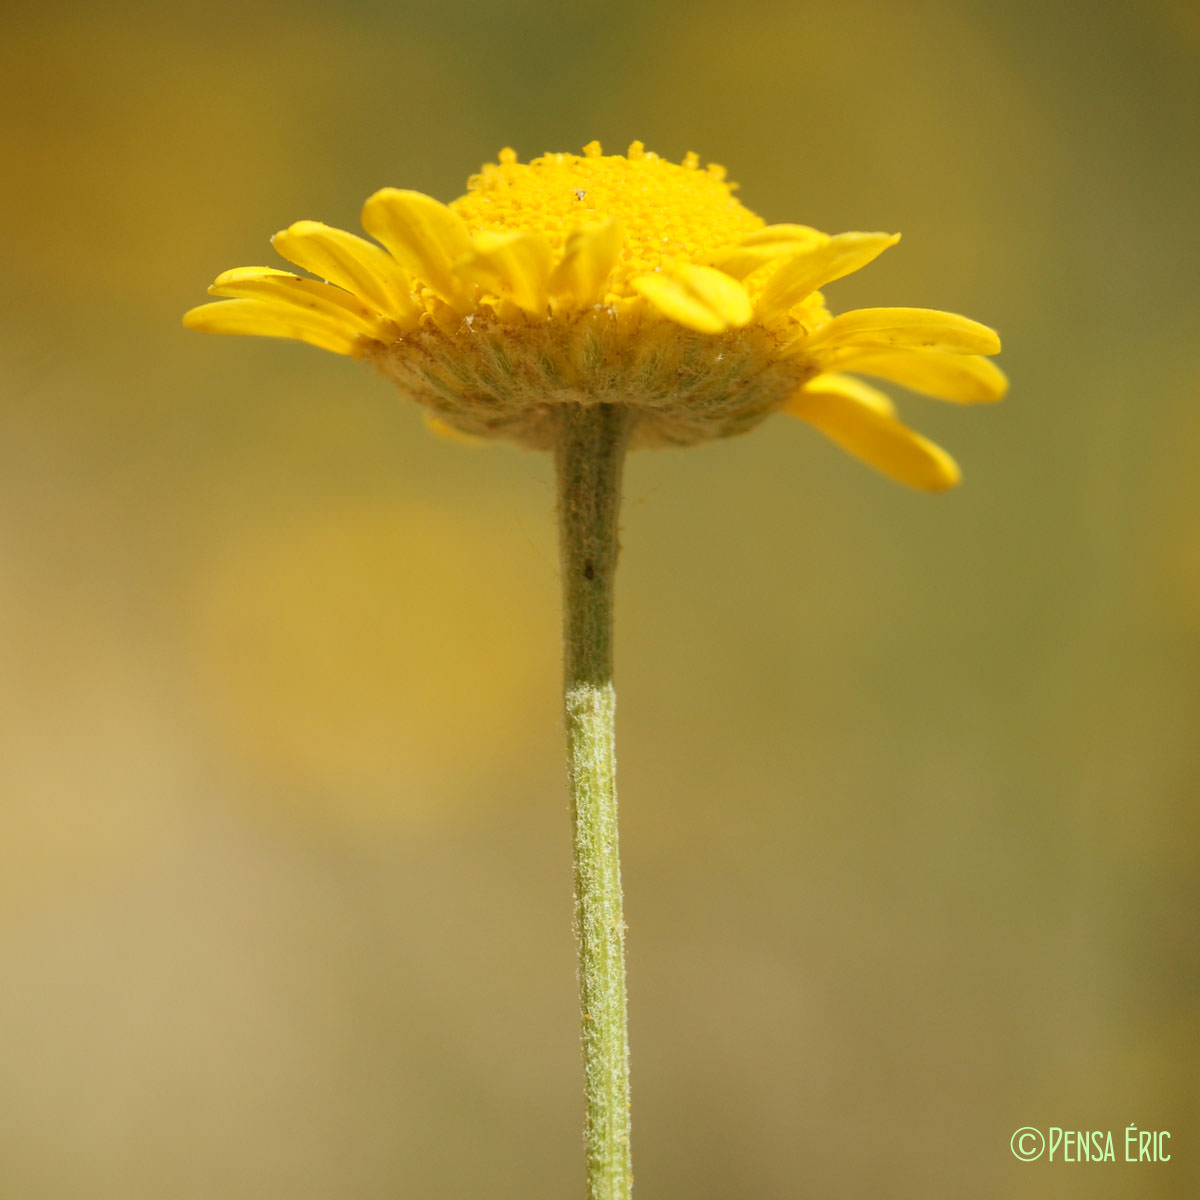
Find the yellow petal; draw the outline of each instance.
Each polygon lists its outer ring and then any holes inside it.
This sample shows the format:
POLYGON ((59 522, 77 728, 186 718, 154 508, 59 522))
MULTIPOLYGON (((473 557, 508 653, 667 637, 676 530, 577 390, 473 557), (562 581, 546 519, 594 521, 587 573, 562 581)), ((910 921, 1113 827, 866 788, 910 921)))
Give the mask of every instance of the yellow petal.
POLYGON ((466 433, 448 424, 431 413, 427 411, 423 415, 425 424, 428 432, 437 438, 475 447, 481 446, 483 442, 482 438, 466 433))
POLYGON ((581 307, 587 307, 602 301, 607 280, 618 258, 623 238, 619 222, 612 217, 601 221, 581 225, 571 230, 567 236, 562 258, 550 277, 549 288, 552 295, 559 299, 572 302, 581 307))
POLYGON ((712 254, 707 261, 732 277, 741 280, 763 265, 814 246, 827 243, 830 239, 828 235, 807 226, 791 224, 777 224, 763 227, 712 254))
POLYGON ((822 243, 816 243, 784 260, 767 282, 757 306, 759 319, 768 319, 786 311, 826 284, 862 268, 888 248, 900 240, 900 234, 849 232, 837 235, 822 243))
POLYGON ((192 329, 209 332, 287 338, 301 341, 340 354, 356 356, 362 352, 362 342, 348 326, 316 312, 302 310, 294 306, 250 299, 232 299, 202 305, 184 313, 183 324, 192 329))
POLYGON ((836 362, 839 368, 881 377, 923 394, 954 403, 969 404, 997 402, 1004 397, 1008 387, 1008 381, 1004 373, 990 360, 979 355, 946 353, 938 351, 878 352, 874 351, 858 352, 852 350, 836 362))
POLYGON ((890 397, 883 392, 849 375, 834 373, 824 373, 813 378, 804 385, 804 391, 812 393, 834 393, 840 395, 853 402, 887 417, 896 416, 895 406, 890 397))
POLYGON ((783 409, 811 424, 844 450, 897 482, 925 491, 941 491, 955 486, 962 476, 956 463, 945 451, 871 404, 864 404, 841 388, 815 387, 812 381, 783 409))
POLYGON ((270 300, 325 314, 344 323, 353 330, 371 335, 379 330, 381 322, 377 312, 347 291, 326 283, 267 267, 242 267, 223 272, 208 289, 209 294, 219 296, 270 300))
POLYGON ((665 315, 683 326, 700 332, 717 333, 747 324, 753 315, 753 308, 746 290, 740 283, 714 268, 684 263, 677 263, 630 280, 632 287, 665 315))
POLYGON ((381 312, 403 322, 413 319, 416 313, 408 278, 393 258, 377 246, 348 232, 314 221, 305 220, 294 223, 271 238, 273 247, 286 260, 350 292, 381 312))
POLYGON ((1000 341, 995 332, 982 324, 956 314, 923 308, 870 308, 849 311, 834 318, 815 332, 805 345, 805 351, 831 351, 830 361, 834 363, 839 348, 851 347, 885 350, 907 348, 921 348, 971 354, 994 354, 1000 351, 1000 341))
POLYGON ((401 264, 448 303, 457 303, 463 296, 463 285, 454 270, 456 264, 472 252, 471 238, 465 223, 453 210, 429 196, 415 191, 390 188, 384 188, 370 196, 363 207, 362 222, 364 229, 384 245, 401 264))
POLYGON ((480 232, 473 237, 473 251, 457 265, 459 273, 493 292, 510 297, 522 310, 537 315, 545 315, 549 299, 547 286, 551 267, 551 247, 543 235, 530 232, 480 232))

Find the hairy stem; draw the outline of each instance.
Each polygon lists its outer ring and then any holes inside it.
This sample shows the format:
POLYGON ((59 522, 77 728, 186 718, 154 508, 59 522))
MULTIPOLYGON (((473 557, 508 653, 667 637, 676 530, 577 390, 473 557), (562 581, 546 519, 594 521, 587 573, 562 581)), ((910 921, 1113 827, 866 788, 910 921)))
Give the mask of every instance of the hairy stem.
POLYGON ((618 519, 622 470, 630 426, 629 410, 615 405, 564 405, 556 450, 561 563, 564 601, 564 685, 569 781, 573 826, 576 928, 578 939, 586 1111, 585 1130, 589 1200, 627 1200, 631 1193, 629 1074, 623 913, 618 847, 614 733, 615 695, 612 678, 613 583, 618 551, 618 519))

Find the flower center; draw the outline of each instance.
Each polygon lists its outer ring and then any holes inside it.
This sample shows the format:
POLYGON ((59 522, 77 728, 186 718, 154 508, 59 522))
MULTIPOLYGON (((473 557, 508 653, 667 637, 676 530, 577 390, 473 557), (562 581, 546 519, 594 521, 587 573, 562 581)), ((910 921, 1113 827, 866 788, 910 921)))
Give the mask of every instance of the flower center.
POLYGON ((736 185, 725 182, 725 169, 713 163, 701 170, 697 155, 688 153, 682 165, 667 162, 634 141, 627 156, 603 156, 598 141, 585 146, 583 155, 550 154, 521 165, 512 149, 501 150, 498 164, 489 164, 469 180, 469 192, 450 204, 472 231, 520 231, 543 233, 556 253, 562 249, 567 234, 578 224, 614 217, 620 221, 625 240, 608 288, 619 295, 633 295, 628 279, 677 261, 695 262, 765 224, 762 219, 739 203, 732 193, 736 185))

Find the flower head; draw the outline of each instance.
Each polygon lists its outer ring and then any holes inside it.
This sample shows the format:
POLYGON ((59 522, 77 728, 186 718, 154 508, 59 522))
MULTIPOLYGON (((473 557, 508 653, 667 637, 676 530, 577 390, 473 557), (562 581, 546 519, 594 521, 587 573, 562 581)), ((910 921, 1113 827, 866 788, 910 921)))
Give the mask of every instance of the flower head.
POLYGON ((469 435, 507 438, 536 448, 552 445, 559 405, 615 404, 630 410, 633 445, 687 445, 746 431, 777 410, 804 419, 852 454, 899 481, 931 491, 954 485, 959 470, 946 453, 899 422, 890 398, 854 374, 881 378, 956 404, 999 400, 1007 387, 1003 374, 983 356, 998 353, 1000 340, 989 328, 952 313, 913 308, 868 308, 831 316, 820 289, 862 267, 900 239, 898 234, 851 232, 831 236, 801 224, 768 225, 737 200, 723 168, 687 155, 682 165, 669 162, 633 143, 626 156, 606 156, 594 141, 580 155, 548 154, 523 165, 509 149, 470 180, 468 193, 448 205, 416 192, 385 187, 366 200, 361 222, 375 242, 314 221, 299 221, 274 236, 274 249, 312 277, 266 267, 235 268, 220 275, 209 292, 224 299, 188 311, 184 323, 201 330, 291 338, 371 362, 423 406, 437 425, 469 435))

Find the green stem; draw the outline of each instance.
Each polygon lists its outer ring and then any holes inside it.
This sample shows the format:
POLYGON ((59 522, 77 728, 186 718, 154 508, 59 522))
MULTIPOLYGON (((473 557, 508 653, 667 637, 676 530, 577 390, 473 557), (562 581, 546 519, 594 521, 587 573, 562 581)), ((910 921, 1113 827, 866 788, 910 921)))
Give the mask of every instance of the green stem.
POLYGON ((618 551, 618 520, 622 469, 630 427, 629 409, 612 405, 564 405, 556 450, 561 563, 564 600, 564 682, 569 781, 574 836, 575 914, 578 941, 586 1108, 585 1131, 589 1200, 628 1200, 631 1193, 629 1075, 622 898, 618 849, 614 732, 615 696, 612 679, 613 581, 618 551))

